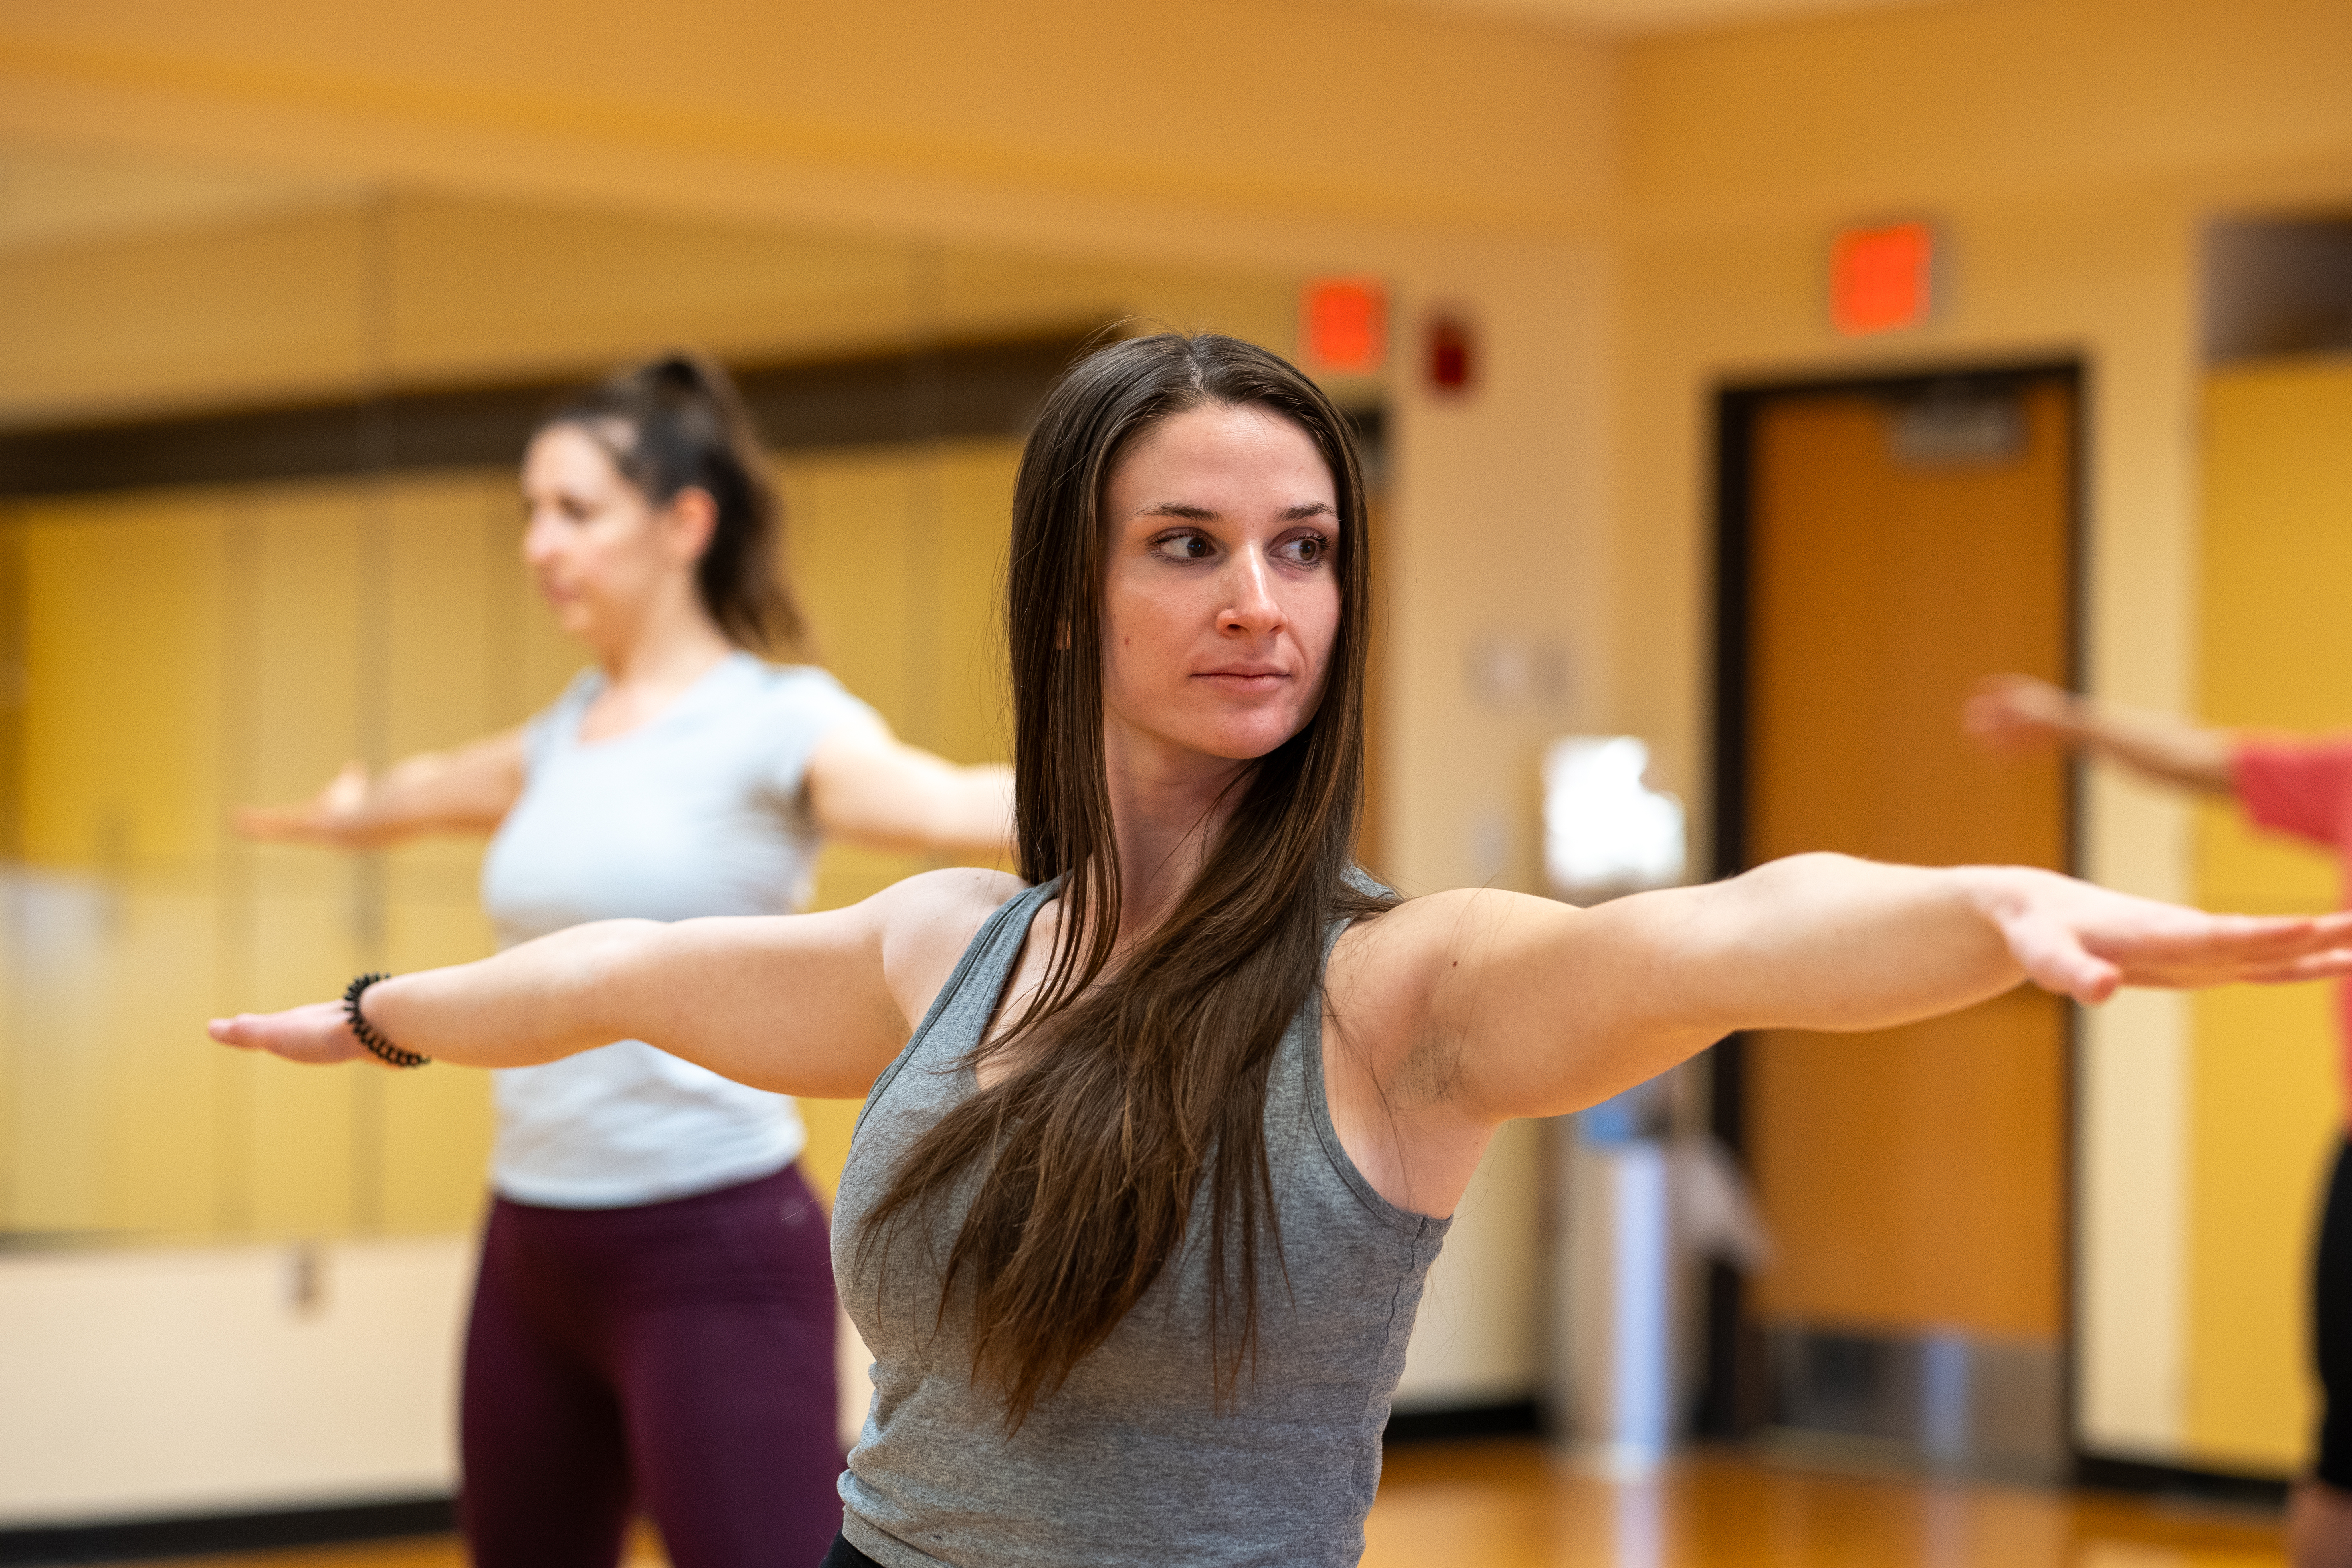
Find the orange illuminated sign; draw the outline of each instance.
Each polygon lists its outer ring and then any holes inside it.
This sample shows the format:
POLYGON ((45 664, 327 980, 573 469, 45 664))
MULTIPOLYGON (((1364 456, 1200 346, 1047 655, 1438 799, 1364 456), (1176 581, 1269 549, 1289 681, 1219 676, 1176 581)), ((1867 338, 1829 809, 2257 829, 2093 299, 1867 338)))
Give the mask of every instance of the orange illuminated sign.
POLYGON ((1921 325, 1927 319, 1932 302, 1935 237, 1930 224, 1914 221, 1845 230, 1838 235, 1832 247, 1831 300, 1833 323, 1840 331, 1851 334, 1873 333, 1921 325))
POLYGON ((1367 374, 1378 372, 1384 363, 1387 347, 1387 300, 1384 286, 1378 280, 1360 277, 1312 279, 1301 292, 1301 340, 1309 369, 1333 374, 1367 374))

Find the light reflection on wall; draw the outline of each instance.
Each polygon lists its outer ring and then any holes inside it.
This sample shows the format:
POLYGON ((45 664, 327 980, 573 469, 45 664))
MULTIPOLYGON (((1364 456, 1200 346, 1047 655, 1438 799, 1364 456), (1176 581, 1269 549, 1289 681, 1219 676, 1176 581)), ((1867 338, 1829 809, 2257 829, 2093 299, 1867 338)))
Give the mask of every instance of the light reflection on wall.
POLYGON ((1585 904, 1618 893, 1679 883, 1686 871, 1685 824, 1683 805, 1675 795, 1649 790, 1643 780, 1650 755, 1645 742, 1633 736, 1570 736, 1552 742, 1543 760, 1545 861, 1548 882, 1559 897, 1585 904))

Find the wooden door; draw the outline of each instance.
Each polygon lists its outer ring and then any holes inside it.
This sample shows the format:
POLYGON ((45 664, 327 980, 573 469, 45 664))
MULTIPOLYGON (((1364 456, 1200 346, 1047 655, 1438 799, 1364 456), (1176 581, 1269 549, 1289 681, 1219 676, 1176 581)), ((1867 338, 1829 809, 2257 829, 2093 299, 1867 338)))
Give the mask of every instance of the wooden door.
MULTIPOLYGON (((1744 687, 1745 729, 1741 858, 1748 864, 1811 849, 1935 866, 1984 861, 2066 867, 2070 809, 2062 764, 1981 756, 1958 731, 1959 705, 1973 680, 1999 670, 2068 679, 2075 412, 2072 376, 1774 395, 1748 405, 1744 687)), ((2063 1313, 2065 1011, 2056 999, 2025 989, 1946 1019, 1858 1037, 1782 1031, 1753 1037, 1747 1061, 1745 1133, 1778 1256, 1756 1284, 1755 1309, 1768 1328, 1920 1341, 1936 1337, 2046 1345, 2053 1392, 2063 1313)))

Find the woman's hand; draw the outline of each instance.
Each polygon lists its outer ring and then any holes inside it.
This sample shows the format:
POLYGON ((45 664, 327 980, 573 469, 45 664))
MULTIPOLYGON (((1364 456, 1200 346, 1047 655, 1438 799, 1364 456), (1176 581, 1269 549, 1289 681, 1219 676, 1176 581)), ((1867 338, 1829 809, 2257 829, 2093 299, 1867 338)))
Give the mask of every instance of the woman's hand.
POLYGON ((352 760, 337 772, 323 788, 308 800, 278 806, 240 806, 232 817, 236 830, 243 837, 263 842, 292 842, 343 846, 362 840, 371 783, 365 764, 352 760))
POLYGON ((310 799, 285 805, 239 808, 232 818, 237 833, 260 841, 317 844, 349 848, 376 847, 426 831, 487 832, 495 829, 520 795, 526 775, 522 731, 515 730, 493 735, 446 752, 423 753, 404 760, 373 778, 360 762, 348 763, 310 799))
POLYGON ((263 1050, 306 1065, 331 1065, 362 1058, 388 1067, 368 1050, 351 1031, 341 1002, 320 1002, 268 1015, 245 1014, 211 1020, 207 1032, 213 1040, 241 1048, 263 1050))
POLYGON ((1990 677, 1978 683, 1963 706, 1962 721, 1965 732, 1990 749, 2004 752, 2023 752, 2067 742, 2077 736, 2076 697, 2049 683, 2023 675, 2007 674, 1990 677))
POLYGON ((2184 989, 2238 983, 2290 983, 2352 974, 2352 911, 2319 917, 2268 918, 2216 914, 2135 897, 2053 873, 2017 868, 1967 868, 1955 872, 1977 909, 1995 926, 2027 978, 2047 990, 2089 1004, 2104 1003, 2121 985, 2184 989))
POLYGON ((2112 759, 2153 780, 2207 793, 2226 794, 2232 790, 2236 745, 2231 734, 2160 714, 2142 712, 2098 702, 2024 675, 1993 675, 1979 682, 1962 708, 1963 730, 1990 751, 2015 753, 2065 747, 2112 759))

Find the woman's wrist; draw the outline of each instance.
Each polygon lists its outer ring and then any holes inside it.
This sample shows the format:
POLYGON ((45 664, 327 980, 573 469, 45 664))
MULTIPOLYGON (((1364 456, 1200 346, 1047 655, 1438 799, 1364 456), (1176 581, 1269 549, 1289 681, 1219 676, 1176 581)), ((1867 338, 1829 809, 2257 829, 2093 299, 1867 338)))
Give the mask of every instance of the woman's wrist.
POLYGON ((1968 911, 1982 927, 2006 957, 2010 952, 2010 933, 2013 924, 2029 911, 2037 896, 2050 882, 2064 880, 2060 874, 2036 868, 1996 865, 1975 865, 1948 868, 1941 871, 1968 911))
POLYGON ((377 987, 390 983, 393 977, 377 972, 357 976, 347 988, 343 1002, 346 1023, 352 1034, 368 1052, 394 1068, 411 1068, 425 1066, 431 1059, 428 1056, 396 1045, 369 1016, 364 1007, 365 998, 377 987))
POLYGON ((366 795, 357 799, 334 805, 320 814, 319 821, 321 831, 343 847, 357 849, 373 848, 386 840, 388 822, 373 786, 366 795))
POLYGON ((2069 744, 2096 742, 2103 738, 2100 717, 2091 699, 2078 693, 2053 687, 2050 709, 2043 721, 2057 738, 2069 744))

